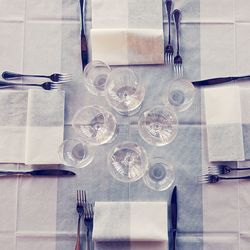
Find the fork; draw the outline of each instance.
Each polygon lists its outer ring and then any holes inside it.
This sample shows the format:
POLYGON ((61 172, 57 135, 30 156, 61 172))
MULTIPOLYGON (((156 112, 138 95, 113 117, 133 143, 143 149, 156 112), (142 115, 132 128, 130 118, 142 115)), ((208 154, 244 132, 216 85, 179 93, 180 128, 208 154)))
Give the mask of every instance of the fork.
POLYGON ((2 74, 2 78, 6 80, 12 79, 16 79, 24 77, 28 77, 43 78, 47 78, 54 82, 59 82, 63 81, 64 82, 68 82, 72 80, 72 75, 67 73, 56 73, 49 75, 41 75, 23 74, 13 72, 5 71, 2 74))
POLYGON ((197 182, 201 184, 210 183, 216 183, 220 181, 221 180, 227 180, 244 179, 250 179, 250 176, 238 176, 226 177, 218 175, 210 174, 203 174, 205 175, 201 175, 197 177, 197 182))
POLYGON ((81 219, 84 213, 84 200, 86 196, 86 192, 82 190, 77 190, 77 204, 76 208, 78 215, 77 233, 77 238, 75 248, 75 250, 81 250, 80 232, 80 225, 81 219))
POLYGON ((0 89, 7 88, 12 88, 20 86, 20 87, 24 86, 33 87, 40 87, 46 90, 61 89, 62 87, 61 83, 63 82, 58 83, 50 82, 45 82, 41 84, 30 84, 16 83, 1 81, 0 82, 0 89))
POLYGON ((93 222, 94 211, 93 208, 93 204, 91 203, 86 202, 86 198, 85 200, 84 209, 84 223, 87 229, 87 237, 86 246, 86 250, 93 250, 92 244, 92 240, 93 222))
POLYGON ((180 10, 176 9, 173 12, 173 18, 175 23, 176 31, 176 37, 177 47, 176 56, 174 58, 174 71, 177 77, 182 77, 183 75, 183 62, 182 58, 180 54, 180 38, 179 40, 180 34, 179 28, 180 26, 180 22, 181 14, 180 10))
POLYGON ((167 9, 168 23, 168 43, 166 47, 165 48, 165 55, 166 61, 168 64, 172 63, 173 59, 173 52, 174 54, 173 46, 171 44, 171 14, 172 4, 172 0, 167 0, 166 2, 165 0, 166 11, 167 9))
POLYGON ((227 165, 211 165, 213 166, 209 166, 208 169, 209 174, 213 174, 217 175, 230 173, 232 171, 237 170, 235 171, 240 170, 238 171, 245 170, 250 170, 250 168, 243 168, 231 167, 227 165))

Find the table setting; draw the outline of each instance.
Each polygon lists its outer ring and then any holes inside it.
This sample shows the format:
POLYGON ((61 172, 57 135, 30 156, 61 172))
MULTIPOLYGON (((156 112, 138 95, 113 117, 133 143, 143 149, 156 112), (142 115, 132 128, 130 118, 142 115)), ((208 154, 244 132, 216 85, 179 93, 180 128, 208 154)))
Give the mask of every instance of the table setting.
POLYGON ((200 1, 196 0, 51 0, 0 0, 0 27, 2 34, 0 42, 0 186, 2 191, 0 197, 0 245, 2 250, 86 250, 230 250, 250 250, 249 192, 250 188, 250 111, 249 62, 250 51, 247 45, 250 40, 250 3, 245 0, 200 1))

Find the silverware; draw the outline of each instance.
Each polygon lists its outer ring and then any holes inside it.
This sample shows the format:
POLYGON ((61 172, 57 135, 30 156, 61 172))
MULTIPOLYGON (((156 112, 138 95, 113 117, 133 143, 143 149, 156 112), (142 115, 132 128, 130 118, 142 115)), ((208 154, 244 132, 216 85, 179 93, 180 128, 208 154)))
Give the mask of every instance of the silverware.
POLYGON ((66 170, 60 169, 38 169, 40 170, 24 171, 7 171, 1 170, 0 173, 0 177, 7 176, 18 176, 37 177, 48 177, 52 176, 63 177, 65 176, 66 177, 74 176, 75 174, 74 172, 66 170))
POLYGON ((82 69, 86 68, 85 67, 88 63, 88 50, 86 34, 85 14, 86 10, 86 0, 80 0, 81 18, 81 53, 82 65, 82 69))
POLYGON ((227 174, 234 170, 236 171, 240 170, 238 171, 244 170, 242 171, 246 170, 250 170, 250 168, 243 168, 231 167, 227 165, 211 165, 213 166, 209 166, 208 169, 209 174, 219 175, 223 174, 227 174))
POLYGON ((75 248, 75 250, 81 250, 81 243, 80 232, 81 226, 80 228, 81 223, 81 219, 84 213, 84 204, 86 201, 86 192, 82 190, 77 190, 77 203, 76 210, 78 214, 77 232, 77 238, 75 248))
POLYGON ((177 225, 177 187, 175 186, 172 192, 171 201, 171 225, 172 241, 172 249, 175 250, 176 248, 176 241, 177 225))
POLYGON ((41 84, 37 84, 33 83, 29 84, 19 83, 0 81, 0 89, 12 88, 19 87, 27 86, 30 87, 40 87, 46 90, 49 90, 62 89, 63 86, 61 81, 61 83, 48 82, 45 82, 41 84))
POLYGON ((218 175, 210 174, 205 174, 197 177, 197 182, 201 184, 210 183, 216 183, 220 181, 221 180, 246 180, 250 179, 250 176, 231 176, 226 177, 218 175))
POLYGON ((86 250, 93 250, 92 234, 93 228, 93 219, 94 213, 93 204, 88 202, 87 201, 85 198, 84 209, 84 223, 87 229, 87 235, 86 246, 86 250))
POLYGON ((166 47, 165 48, 165 55, 166 61, 168 64, 172 63, 173 59, 173 54, 174 52, 173 47, 171 43, 171 14, 172 4, 172 0, 167 0, 166 2, 165 0, 165 4, 168 18, 168 43, 166 47))
POLYGON ((196 81, 192 82, 194 86, 203 86, 219 84, 224 83, 231 82, 235 80, 245 79, 249 79, 250 77, 250 75, 246 75, 244 76, 235 76, 225 77, 213 78, 204 80, 196 81))
POLYGON ((67 82, 72 80, 72 75, 67 73, 56 73, 49 75, 41 75, 23 74, 13 72, 5 71, 2 74, 2 78, 6 80, 16 79, 25 77, 40 78, 47 78, 54 82, 67 82))
POLYGON ((182 58, 180 54, 180 24, 181 14, 180 10, 176 9, 173 12, 173 18, 175 23, 176 31, 176 39, 177 47, 176 56, 174 58, 174 71, 177 77, 182 77, 183 75, 183 62, 182 58))

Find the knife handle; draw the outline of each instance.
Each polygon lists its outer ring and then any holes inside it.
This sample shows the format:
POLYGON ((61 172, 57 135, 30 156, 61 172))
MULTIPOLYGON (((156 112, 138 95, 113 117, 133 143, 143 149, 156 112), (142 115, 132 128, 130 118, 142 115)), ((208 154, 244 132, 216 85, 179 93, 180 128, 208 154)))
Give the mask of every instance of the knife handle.
POLYGON ((227 77, 213 78, 204 80, 196 81, 192 82, 194 86, 205 86, 218 84, 223 83, 230 82, 236 80, 248 78, 250 77, 249 75, 245 75, 247 76, 239 76, 227 77))
POLYGON ((88 49, 86 36, 83 30, 81 32, 81 54, 82 64, 82 68, 83 70, 88 63, 88 49))
POLYGON ((173 230, 172 235, 172 242, 173 240, 172 245, 172 249, 175 250, 176 250, 176 230, 173 230))
POLYGON ((15 171, 0 171, 0 176, 25 176, 30 175, 30 172, 15 171))

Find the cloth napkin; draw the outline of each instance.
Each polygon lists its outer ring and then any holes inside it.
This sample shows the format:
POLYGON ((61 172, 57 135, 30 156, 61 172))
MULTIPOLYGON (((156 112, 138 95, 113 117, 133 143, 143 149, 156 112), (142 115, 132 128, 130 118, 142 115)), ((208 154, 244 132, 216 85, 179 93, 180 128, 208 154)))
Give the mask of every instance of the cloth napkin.
POLYGON ((25 90, 18 91, 12 90, 1 90, 0 93, 0 152, 0 163, 14 163, 37 164, 59 164, 60 162, 58 158, 58 149, 63 140, 64 122, 64 91, 49 91, 32 89, 27 91, 25 90))
POLYGON ((29 90, 28 104, 27 117, 27 124, 25 154, 25 164, 59 164, 60 162, 58 155, 58 149, 63 140, 64 122, 64 91, 46 91, 36 90, 32 89, 34 90, 29 90))
POLYGON ((108 0, 104 1, 100 0, 92 0, 92 27, 91 32, 92 60, 100 60, 112 65, 146 64, 164 64, 164 46, 163 25, 162 0, 143 0, 131 1, 123 0, 119 1, 115 0, 108 0))
POLYGON ((163 250, 168 249, 167 216, 167 202, 96 202, 95 207, 93 238, 95 245, 95 249, 99 250, 116 249, 128 249, 133 250, 146 249, 163 250))
POLYGON ((243 138, 242 123, 241 103, 240 94, 240 90, 239 86, 232 85, 234 86, 229 86, 209 87, 204 90, 205 104, 205 113, 206 119, 207 133, 208 153, 209 161, 241 161, 245 159, 243 138))
POLYGON ((25 141, 26 122, 27 112, 27 106, 28 92, 24 91, 2 90, 0 92, 0 139, 0 162, 11 163, 24 163, 25 141))

